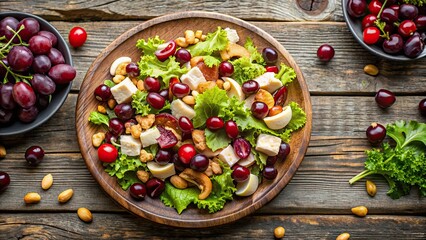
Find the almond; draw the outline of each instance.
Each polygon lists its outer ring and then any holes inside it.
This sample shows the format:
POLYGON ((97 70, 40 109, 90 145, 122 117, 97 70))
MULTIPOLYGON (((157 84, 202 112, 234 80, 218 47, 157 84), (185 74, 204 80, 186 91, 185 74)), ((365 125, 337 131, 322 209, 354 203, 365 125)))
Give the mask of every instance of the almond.
POLYGON ((2 145, 0 145, 0 159, 5 158, 7 153, 6 150, 6 148, 2 145))
POLYGON ((64 203, 68 202, 72 197, 73 195, 73 191, 72 189, 68 189, 62 192, 58 195, 58 200, 60 203, 64 203))
POLYGON ((350 234, 348 233, 343 233, 339 235, 336 239, 337 240, 348 240, 350 238, 350 234))
POLYGON ((91 222, 93 219, 92 214, 89 209, 85 208, 79 208, 77 211, 78 217, 83 221, 87 223, 91 222))
POLYGON ((47 190, 52 186, 53 182, 53 178, 52 174, 47 174, 47 176, 46 174, 42 180, 41 185, 41 186, 43 190, 47 190))
POLYGON ((41 198, 41 197, 38 193, 32 192, 27 193, 24 197, 24 202, 27 204, 32 204, 40 202, 41 198))
POLYGON ((355 207, 351 209, 352 213, 360 217, 365 217, 367 215, 368 211, 368 209, 364 206, 359 206, 355 207))

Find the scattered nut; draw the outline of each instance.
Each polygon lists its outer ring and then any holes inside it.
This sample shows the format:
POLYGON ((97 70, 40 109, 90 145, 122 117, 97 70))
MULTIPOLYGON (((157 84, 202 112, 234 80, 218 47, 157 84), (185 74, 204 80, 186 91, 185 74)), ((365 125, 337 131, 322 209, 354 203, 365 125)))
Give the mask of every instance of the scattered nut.
POLYGON ((5 147, 2 145, 0 145, 0 159, 5 158, 7 153, 5 147))
POLYGON ((196 38, 200 39, 202 36, 202 32, 203 34, 202 30, 197 30, 195 33, 195 38, 196 38))
POLYGON ((224 82, 223 85, 223 89, 227 91, 229 90, 231 86, 230 83, 231 82, 224 82))
POLYGON ((106 114, 107 113, 106 108, 102 105, 98 105, 97 108, 98 112, 104 114, 106 114))
POLYGON ((213 174, 218 175, 222 174, 222 169, 219 163, 215 162, 216 161, 211 161, 210 163, 212 168, 213 174))
POLYGON ((202 93, 209 89, 211 89, 215 87, 216 85, 217 84, 213 81, 206 81, 208 82, 203 82, 198 85, 197 89, 198 91, 196 92, 202 93))
POLYGON ((242 46, 235 43, 231 43, 229 44, 228 44, 227 48, 221 51, 220 50, 220 55, 223 61, 226 61, 234 57, 250 57, 250 54, 247 49, 246 49, 242 46))
POLYGON ((198 96, 199 94, 199 92, 195 90, 191 91, 191 94, 194 98, 198 96))
POLYGON ((109 99, 107 103, 107 104, 110 109, 112 109, 116 106, 117 102, 116 103, 115 99, 109 99))
POLYGON ((195 44, 196 44, 201 40, 199 38, 195 38, 194 43, 195 44))
POLYGON ((32 192, 27 193, 24 197, 24 202, 27 204, 32 204, 40 202, 41 198, 41 197, 38 193, 32 192))
POLYGON ((140 153, 140 158, 141 162, 148 162, 153 160, 154 158, 153 154, 147 152, 146 150, 142 149, 140 153))
POLYGON ((122 75, 115 75, 113 78, 113 82, 117 84, 124 80, 126 78, 122 75))
POLYGON ((80 208, 77 210, 77 214, 80 219, 84 222, 88 223, 92 221, 93 219, 92 214, 89 209, 85 208, 80 208))
POLYGON ((377 76, 379 74, 379 70, 375 65, 369 64, 364 67, 364 72, 369 75, 373 76, 377 76))
POLYGON ((92 145, 95 147, 99 147, 102 143, 104 141, 106 134, 102 132, 99 132, 95 134, 92 137, 92 145))
POLYGON ((199 188, 201 192, 197 197, 201 200, 206 199, 210 194, 212 190, 212 183, 209 177, 203 173, 195 171, 195 170, 188 168, 187 167, 184 171, 179 174, 179 176, 185 180, 194 184, 199 188))
POLYGON ((182 100, 183 102, 189 105, 195 105, 195 98, 193 96, 189 95, 188 95, 182 98, 182 100))
POLYGON ((138 115, 136 116, 136 120, 140 125, 143 130, 147 130, 148 129, 152 126, 155 121, 155 114, 148 114, 148 115, 144 117, 140 115, 138 115))
POLYGON ((367 180, 366 183, 366 190, 368 194, 372 197, 374 197, 375 196, 377 191, 377 187, 376 187, 375 183, 369 180, 367 180))
POLYGON ((190 30, 186 30, 184 34, 184 35, 186 42, 186 43, 190 44, 194 44, 195 39, 195 35, 194 31, 190 30))
POLYGON ((350 234, 348 233, 344 233, 340 234, 339 236, 337 236, 336 240, 348 240, 350 238, 350 234))
POLYGON ((53 182, 53 178, 52 174, 48 174, 44 176, 41 183, 41 186, 43 190, 47 190, 52 186, 53 182))
POLYGON ((62 192, 58 195, 58 200, 60 203, 64 203, 68 202, 72 197, 73 195, 73 191, 72 189, 68 189, 62 192))
POLYGON ((138 90, 143 91, 145 90, 144 85, 144 81, 142 80, 138 80, 136 85, 138 90))
POLYGON ((265 103, 268 107, 270 109, 275 106, 274 96, 273 98, 272 94, 267 91, 263 89, 259 89, 255 96, 255 101, 259 101, 265 103))
POLYGON ((190 61, 190 66, 193 67, 198 66, 196 65, 200 62, 203 62, 203 56, 194 56, 196 57, 192 57, 190 61))
POLYGON ((274 230, 274 234, 275 238, 279 238, 277 239, 283 238, 285 234, 285 230, 284 227, 280 226, 276 227, 274 230))
POLYGON ((139 180, 143 182, 144 183, 145 183, 149 180, 150 176, 148 172, 143 170, 138 170, 136 173, 137 176, 139 180))
POLYGON ((180 37, 175 40, 175 41, 177 45, 183 48, 188 47, 189 44, 187 43, 184 37, 180 37))
POLYGON ((140 79, 136 78, 133 77, 131 78, 130 79, 135 86, 137 86, 137 84, 139 80, 140 79))
POLYGON ((177 175, 173 175, 170 179, 171 184, 175 187, 179 189, 184 189, 188 187, 188 184, 186 180, 181 177, 177 175))
POLYGON ((201 41, 205 41, 206 39, 206 35, 202 35, 200 39, 201 41))
POLYGON ((196 129, 192 131, 192 138, 196 149, 197 149, 200 151, 204 151, 207 147, 206 142, 206 138, 203 130, 200 130, 196 129))
POLYGON ((115 75, 125 75, 127 74, 126 67, 129 63, 125 62, 121 63, 117 66, 115 73, 115 75))
POLYGON ((360 217, 365 217, 367 215, 368 211, 368 209, 364 206, 357 206, 359 207, 355 207, 351 209, 352 213, 360 217))
POLYGON ((138 139, 140 139, 140 136, 142 132, 142 129, 140 125, 138 124, 134 125, 133 124, 130 128, 130 132, 133 138, 138 139))
POLYGON ((217 81, 216 79, 216 85, 219 87, 217 88, 223 89, 223 87, 224 81, 220 79, 218 79, 217 81))

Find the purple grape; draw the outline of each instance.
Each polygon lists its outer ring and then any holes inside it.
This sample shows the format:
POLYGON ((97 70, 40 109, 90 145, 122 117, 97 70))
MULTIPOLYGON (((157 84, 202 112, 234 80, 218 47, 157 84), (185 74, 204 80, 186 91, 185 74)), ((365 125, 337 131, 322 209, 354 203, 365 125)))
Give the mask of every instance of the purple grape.
POLYGON ((28 108, 34 105, 36 101, 36 96, 33 90, 29 84, 23 82, 19 82, 14 85, 13 90, 13 97, 16 103, 23 108, 28 108))
POLYGON ((418 56, 423 51, 424 47, 424 43, 423 43, 419 34, 415 34, 407 40, 403 48, 404 49, 404 53, 407 57, 414 58, 418 56))
POLYGON ((48 74, 51 79, 57 84, 66 84, 73 80, 76 76, 76 72, 75 68, 70 65, 66 64, 59 64, 54 66, 50 69, 48 74))
POLYGON ((32 65, 32 69, 33 69, 35 73, 45 74, 46 73, 50 70, 51 66, 51 62, 49 58, 45 55, 40 55, 35 57, 32 65))
POLYGON ((33 54, 38 55, 43 54, 47 54, 49 53, 51 48, 52 48, 52 44, 51 40, 43 36, 39 35, 34 35, 36 36, 31 37, 29 41, 29 48, 33 54))
MULTIPOLYGON (((17 30, 17 26, 18 26, 19 22, 18 20, 12 17, 6 17, 0 21, 0 36, 5 36, 7 40, 9 40, 13 37, 14 33, 6 27, 8 26, 15 31, 17 30)), ((12 42, 15 43, 19 43, 19 39, 16 37, 15 37, 12 42)))
POLYGON ((61 52, 55 48, 51 48, 47 56, 48 56, 51 62, 52 66, 59 64, 61 64, 65 63, 65 60, 61 52))
POLYGON ((0 107, 1 107, 6 110, 13 110, 16 106, 16 104, 13 98, 13 86, 15 85, 9 82, 3 85, 0 85, 0 107))
POLYGON ((28 108, 23 108, 19 109, 18 113, 18 117, 20 121, 25 123, 29 123, 33 121, 37 118, 39 112, 36 106, 32 106, 28 108))
POLYGON ((22 72, 28 70, 31 66, 34 58, 32 53, 27 47, 23 46, 14 46, 10 51, 7 56, 7 58, 10 68, 15 71, 22 72))
POLYGON ((52 45, 54 48, 57 44, 57 37, 52 33, 51 32, 42 30, 37 33, 37 35, 43 36, 51 40, 52 45))
POLYGON ((25 18, 18 23, 17 28, 18 29, 23 25, 25 28, 21 31, 19 32, 19 36, 20 36, 22 40, 27 41, 33 36, 37 34, 39 32, 40 28, 40 26, 37 20, 33 18, 29 17, 30 18, 25 18))
POLYGON ((393 54, 400 52, 403 48, 404 44, 403 38, 398 34, 392 34, 389 39, 384 40, 383 45, 383 49, 386 53, 393 54))
POLYGON ((134 110, 133 110, 131 105, 126 103, 121 103, 123 104, 119 104, 114 107, 114 111, 116 115, 120 120, 125 121, 126 121, 132 118, 134 114, 134 110))
POLYGON ((43 95, 49 95, 54 93, 56 89, 56 84, 50 78, 45 75, 39 74, 34 74, 32 80, 31 79, 31 84, 34 90, 35 91, 43 95))
POLYGON ((43 95, 39 94, 37 96, 37 101, 36 105, 37 107, 40 111, 46 109, 50 103, 51 97, 47 95, 43 95))

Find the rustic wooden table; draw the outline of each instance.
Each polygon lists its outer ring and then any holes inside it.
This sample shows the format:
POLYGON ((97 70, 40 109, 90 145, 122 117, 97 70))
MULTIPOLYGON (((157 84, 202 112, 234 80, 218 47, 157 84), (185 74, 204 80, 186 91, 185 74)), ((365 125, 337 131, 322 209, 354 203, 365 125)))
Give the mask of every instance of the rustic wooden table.
POLYGON ((0 142, 8 148, 7 158, 0 160, 0 170, 8 172, 12 179, 9 189, 0 194, 0 239, 73 239, 172 238, 272 239, 274 227, 281 225, 286 228, 286 239, 335 239, 341 232, 349 232, 352 239, 426 239, 426 199, 421 199, 416 190, 398 200, 392 200, 386 195, 387 185, 381 177, 370 177, 377 183, 378 193, 373 199, 367 195, 363 181, 352 186, 347 183, 349 179, 362 170, 365 157, 364 151, 370 147, 365 138, 365 129, 373 121, 386 123, 401 119, 425 122, 416 109, 418 102, 426 96, 426 60, 404 63, 384 61, 372 55, 356 43, 343 21, 340 0, 311 0, 231 1, 155 1, 6 1, 0 3, 0 11, 21 11, 36 14, 48 20, 66 37, 73 26, 80 25, 87 30, 89 37, 84 47, 71 51, 78 74, 67 100, 60 110, 44 125, 24 135, 0 138, 0 142), (161 15, 184 10, 203 10, 224 13, 249 21, 274 36, 293 56, 301 68, 311 91, 313 110, 313 128, 311 141, 306 157, 291 182, 275 199, 254 214, 231 224, 207 229, 182 229, 163 226, 132 215, 116 204, 103 192, 87 170, 77 145, 75 129, 75 105, 81 82, 91 63, 104 48, 122 33, 148 19, 161 15), (44 175, 49 173, 54 175, 54 184, 51 190, 42 193, 42 200, 39 204, 26 206, 22 199, 27 191, 40 191, 40 181, 44 175), (47 153, 43 163, 34 169, 28 168, 23 156, 27 147, 36 144, 42 146, 47 153), (374 102, 374 93, 381 88, 388 88, 397 94, 397 101, 393 107, 385 111, 378 108, 374 102), (329 43, 337 50, 334 59, 328 64, 320 63, 316 57, 316 49, 323 43, 329 43), (76 209, 80 207, 86 207, 92 210, 95 220, 89 225, 78 220, 76 209), (73 188, 75 193, 71 201, 62 205, 57 202, 57 194, 68 188, 73 188), (364 205, 369 208, 369 215, 363 219, 351 215, 350 207, 364 205), (382 73, 374 78, 363 73, 363 67, 371 63, 377 65, 382 73))

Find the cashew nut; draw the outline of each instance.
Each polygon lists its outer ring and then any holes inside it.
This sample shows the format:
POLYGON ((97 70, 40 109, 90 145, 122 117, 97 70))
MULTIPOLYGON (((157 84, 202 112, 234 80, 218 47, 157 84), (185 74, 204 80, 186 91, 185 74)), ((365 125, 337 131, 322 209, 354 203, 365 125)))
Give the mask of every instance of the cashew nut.
POLYGON ((220 54, 223 61, 229 60, 230 59, 234 57, 250 57, 250 54, 247 49, 246 49, 242 46, 234 43, 230 43, 225 50, 220 51, 220 54))
POLYGON ((114 76, 115 74, 116 76, 116 71, 118 66, 122 63, 127 63, 127 64, 131 62, 131 58, 129 57, 120 57, 116 59, 112 64, 110 68, 110 74, 114 76))
POLYGON ((212 183, 209 177, 203 173, 199 172, 196 171, 189 168, 186 168, 184 171, 179 174, 179 176, 187 181, 192 183, 196 185, 200 190, 201 192, 198 197, 201 200, 206 199, 210 194, 212 190, 212 183))
POLYGON ((188 187, 188 182, 179 176, 177 175, 173 175, 170 179, 171 184, 177 188, 180 189, 184 189, 188 187))

